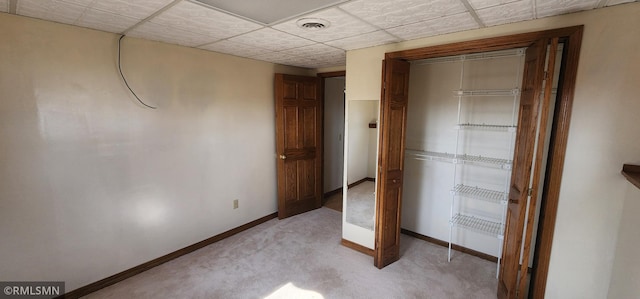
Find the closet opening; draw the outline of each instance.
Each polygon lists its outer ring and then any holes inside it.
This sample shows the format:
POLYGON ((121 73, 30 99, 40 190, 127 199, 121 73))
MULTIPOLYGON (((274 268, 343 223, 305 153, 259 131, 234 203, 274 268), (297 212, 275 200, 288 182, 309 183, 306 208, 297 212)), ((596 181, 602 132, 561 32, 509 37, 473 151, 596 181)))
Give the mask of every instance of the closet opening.
POLYGON ((504 224, 518 117, 518 110, 524 62, 524 47, 516 49, 411 61, 405 149, 405 167, 403 179, 402 228, 410 234, 426 236, 449 248, 447 260, 455 259, 458 250, 499 263, 504 233, 504 224))
POLYGON ((542 298, 544 293, 569 122, 582 28, 580 26, 390 53, 385 56, 380 121, 379 182, 377 191, 374 264, 381 268, 399 259, 399 231, 450 247, 449 254, 444 259, 455 259, 458 251, 470 253, 495 262, 499 298, 542 298))

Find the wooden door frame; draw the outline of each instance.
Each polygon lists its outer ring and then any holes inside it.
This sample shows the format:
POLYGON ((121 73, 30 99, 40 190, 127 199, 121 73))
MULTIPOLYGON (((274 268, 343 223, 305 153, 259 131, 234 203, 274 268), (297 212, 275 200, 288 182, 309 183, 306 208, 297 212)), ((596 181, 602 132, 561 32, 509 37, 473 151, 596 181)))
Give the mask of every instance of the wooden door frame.
MULTIPOLYGON (((563 54, 554 115, 549 148, 549 153, 543 188, 537 238, 536 242, 530 288, 530 298, 543 298, 545 292, 555 225, 564 163, 576 80, 579 57, 584 25, 533 32, 475 40, 421 48, 385 53, 385 59, 415 60, 501 50, 526 47, 538 40, 558 38, 564 45, 563 54)), ((382 223, 376 222, 375 227, 376 231, 382 229, 382 223)))
MULTIPOLYGON (((346 77, 346 71, 336 71, 332 72, 327 72, 317 73, 316 76, 320 78, 320 89, 322 90, 322 94, 321 98, 322 102, 322 110, 325 111, 325 103, 326 105, 325 96, 325 81, 327 78, 342 77, 346 77)), ((322 163, 321 172, 322 181, 321 181, 323 192, 322 205, 324 205, 326 200, 324 197, 325 194, 324 189, 324 172, 325 174, 324 164, 326 152, 323 148, 323 152, 321 159, 321 165, 322 163)), ((324 118, 324 113, 322 120, 322 125, 323 137, 322 135, 323 143, 324 148, 325 143, 324 136, 325 125, 324 118)), ((344 141, 344 133, 343 135, 343 143, 344 141)), ((343 159, 345 154, 343 151, 343 159)))

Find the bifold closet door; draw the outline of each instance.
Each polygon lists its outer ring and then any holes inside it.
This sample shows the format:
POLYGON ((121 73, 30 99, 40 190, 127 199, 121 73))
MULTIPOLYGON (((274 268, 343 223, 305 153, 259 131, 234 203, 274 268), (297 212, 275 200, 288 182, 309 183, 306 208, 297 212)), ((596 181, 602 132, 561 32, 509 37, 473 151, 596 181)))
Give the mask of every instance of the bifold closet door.
POLYGON ((406 130, 409 78, 410 64, 406 61, 395 59, 386 59, 383 65, 383 87, 380 106, 380 135, 379 139, 378 184, 376 206, 376 224, 375 235, 374 264, 378 269, 399 260, 401 208, 406 130))
POLYGON ((540 98, 543 86, 548 39, 543 39, 537 41, 527 48, 526 52, 520 101, 512 172, 509 191, 506 216, 502 262, 500 268, 498 286, 498 298, 517 298, 518 278, 525 277, 527 273, 519 274, 521 251, 527 204, 527 199, 530 194, 530 183, 535 146, 536 133, 540 108, 540 98))

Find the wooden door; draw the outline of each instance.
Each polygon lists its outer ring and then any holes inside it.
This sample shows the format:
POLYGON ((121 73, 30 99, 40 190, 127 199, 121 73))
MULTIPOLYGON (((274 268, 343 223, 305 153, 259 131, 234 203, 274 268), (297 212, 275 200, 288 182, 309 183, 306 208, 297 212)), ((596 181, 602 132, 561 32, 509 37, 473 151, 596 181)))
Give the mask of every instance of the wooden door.
POLYGON ((545 62, 548 40, 544 39, 536 42, 527 48, 526 53, 518 120, 513 163, 506 218, 502 259, 500 267, 498 286, 498 298, 516 298, 519 274, 520 259, 526 208, 529 191, 537 125, 540 106, 540 97, 543 83, 545 62))
POLYGON ((322 94, 320 78, 275 74, 276 135, 277 167, 278 218, 282 219, 294 215, 322 207, 322 121, 323 115, 322 94))
POLYGON ((404 157, 407 110, 410 66, 408 62, 396 59, 386 59, 383 64, 383 88, 381 97, 380 130, 378 171, 378 180, 376 208, 376 221, 374 259, 374 265, 380 268, 399 260, 402 188, 403 182, 404 157))
POLYGON ((537 206, 538 194, 539 188, 542 181, 543 162, 544 152, 546 148, 547 125, 550 117, 552 116, 550 112, 552 92, 556 59, 559 42, 559 38, 551 38, 547 56, 547 62, 544 89, 544 93, 541 104, 539 121, 538 140, 535 151, 534 167, 531 187, 532 191, 529 200, 528 216, 525 224, 520 271, 521 275, 517 294, 519 298, 524 298, 529 286, 529 277, 528 273, 530 256, 532 247, 532 237, 537 206))

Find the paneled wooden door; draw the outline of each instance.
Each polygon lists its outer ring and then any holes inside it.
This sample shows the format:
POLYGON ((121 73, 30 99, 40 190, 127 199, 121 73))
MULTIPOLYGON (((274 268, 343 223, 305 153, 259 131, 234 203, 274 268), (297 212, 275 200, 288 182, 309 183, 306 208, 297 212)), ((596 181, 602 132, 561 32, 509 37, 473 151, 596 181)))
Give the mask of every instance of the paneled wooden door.
POLYGON ((410 64, 406 61, 395 59, 385 59, 383 66, 383 88, 381 98, 380 131, 378 173, 378 181, 376 208, 376 228, 375 233, 374 264, 378 269, 399 260, 401 213, 401 206, 404 164, 404 155, 407 113, 409 78, 410 64))
MULTIPOLYGON (((521 250, 527 205, 527 200, 530 195, 530 185, 539 113, 545 70, 545 62, 548 40, 542 38, 527 48, 523 76, 522 91, 521 91, 515 147, 505 226, 503 251, 498 280, 498 298, 517 298, 518 280, 526 278, 526 273, 519 274, 521 250)), ((534 185, 539 185, 535 181, 534 185)))
POLYGON ((319 77, 309 77, 280 74, 275 74, 276 137, 277 169, 278 218, 281 219, 322 207, 322 128, 323 110, 321 82, 319 77))

